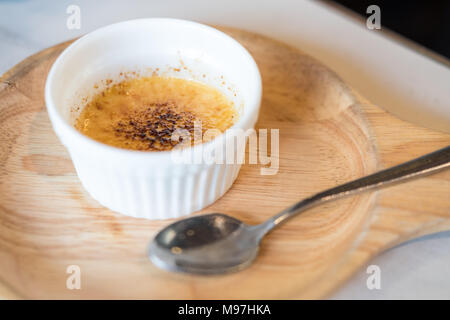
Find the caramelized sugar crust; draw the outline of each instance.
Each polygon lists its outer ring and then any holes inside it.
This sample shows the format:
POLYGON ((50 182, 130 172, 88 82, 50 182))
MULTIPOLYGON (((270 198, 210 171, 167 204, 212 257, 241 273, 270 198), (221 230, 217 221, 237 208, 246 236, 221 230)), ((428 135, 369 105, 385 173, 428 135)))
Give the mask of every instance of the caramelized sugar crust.
POLYGON ((87 136, 100 142, 116 147, 134 150, 149 151, 164 151, 169 150, 179 143, 182 139, 172 139, 172 135, 178 129, 191 136, 191 141, 194 141, 194 125, 198 127, 201 122, 201 134, 210 129, 216 129, 223 132, 234 124, 238 115, 234 105, 224 94, 214 88, 199 82, 177 78, 169 78, 153 76, 126 80, 110 86, 90 100, 81 112, 75 123, 75 128, 87 136))

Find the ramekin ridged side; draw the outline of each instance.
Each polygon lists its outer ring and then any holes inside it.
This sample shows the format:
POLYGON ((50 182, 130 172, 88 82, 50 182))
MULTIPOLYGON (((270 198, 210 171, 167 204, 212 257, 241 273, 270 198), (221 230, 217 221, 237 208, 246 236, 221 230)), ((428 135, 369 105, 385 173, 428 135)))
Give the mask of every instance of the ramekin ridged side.
POLYGON ((139 170, 119 171, 114 166, 92 167, 92 161, 73 157, 73 163, 82 184, 89 194, 102 205, 113 211, 137 218, 154 219, 160 219, 177 218, 202 209, 213 203, 224 194, 230 188, 237 177, 241 166, 237 164, 206 165, 197 171, 180 175, 160 175, 156 176, 145 174, 139 174, 139 170))

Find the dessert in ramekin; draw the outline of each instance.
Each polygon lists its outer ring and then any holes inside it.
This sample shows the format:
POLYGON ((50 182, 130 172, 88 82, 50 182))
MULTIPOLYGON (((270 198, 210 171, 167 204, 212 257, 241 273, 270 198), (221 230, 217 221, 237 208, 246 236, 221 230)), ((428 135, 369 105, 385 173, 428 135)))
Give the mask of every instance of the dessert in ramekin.
MULTIPOLYGON (((123 75, 174 77, 202 82, 221 91, 235 104, 239 115, 237 120, 230 129, 252 129, 258 117, 262 91, 261 78, 256 64, 252 57, 238 42, 216 29, 194 22, 162 18, 150 18, 122 22, 99 29, 79 39, 65 49, 52 66, 46 82, 45 97, 48 112, 55 132, 69 152, 81 183, 91 196, 104 206, 114 211, 130 216, 151 219, 162 219, 179 217, 204 208, 223 195, 231 186, 239 173, 240 163, 194 161, 190 162, 175 161, 180 150, 149 152, 123 149, 101 143, 87 137, 74 128, 74 124, 83 107, 90 98, 102 90, 106 79, 113 82, 121 81, 123 75)), ((193 154, 201 150, 205 153, 226 145, 234 135, 222 134, 208 142, 190 147, 193 154)))

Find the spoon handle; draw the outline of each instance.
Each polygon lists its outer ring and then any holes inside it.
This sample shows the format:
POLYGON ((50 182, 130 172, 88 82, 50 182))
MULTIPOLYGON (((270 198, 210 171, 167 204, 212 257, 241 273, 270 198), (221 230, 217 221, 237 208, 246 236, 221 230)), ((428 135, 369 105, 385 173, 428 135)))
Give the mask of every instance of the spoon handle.
POLYGON ((450 166, 450 145, 444 148, 415 159, 404 163, 378 172, 324 191, 300 201, 284 210, 259 226, 262 232, 262 236, 282 223, 308 209, 314 206, 350 195, 361 192, 377 188, 380 188, 414 178, 434 173, 450 166))

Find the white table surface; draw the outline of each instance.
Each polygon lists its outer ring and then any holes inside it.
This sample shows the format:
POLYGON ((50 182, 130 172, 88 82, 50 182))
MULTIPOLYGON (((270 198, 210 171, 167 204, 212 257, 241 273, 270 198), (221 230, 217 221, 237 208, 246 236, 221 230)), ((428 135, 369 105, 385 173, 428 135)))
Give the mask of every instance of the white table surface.
MULTIPOLYGON (((124 1, 49 1, 7 1, 0 1, 0 74, 28 56, 42 49, 86 33, 105 25, 124 20, 146 17, 172 17, 188 19, 206 23, 233 26, 264 34, 291 44, 317 58, 333 69, 343 78, 373 102, 404 119, 440 130, 450 131, 450 68, 416 52, 377 31, 369 30, 363 25, 341 12, 320 2, 279 0, 247 1, 240 0, 210 1, 206 0, 124 1), (73 4, 81 8, 81 30, 70 30, 66 27, 67 7, 73 4)), ((337 299, 357 298, 362 299, 392 299, 425 298, 450 299, 450 231, 421 238, 387 251, 369 263, 381 267, 381 290, 369 290, 366 286, 367 273, 365 267, 330 298, 337 299)))

